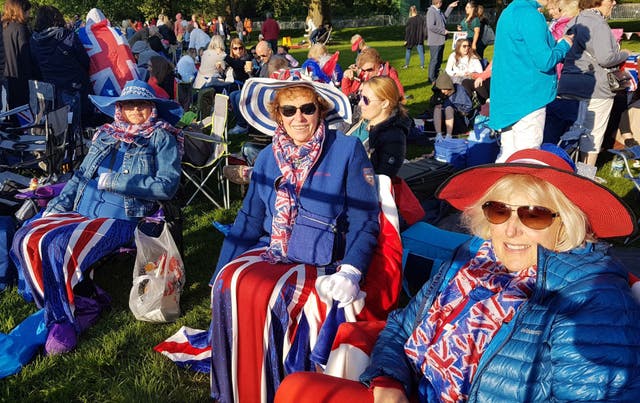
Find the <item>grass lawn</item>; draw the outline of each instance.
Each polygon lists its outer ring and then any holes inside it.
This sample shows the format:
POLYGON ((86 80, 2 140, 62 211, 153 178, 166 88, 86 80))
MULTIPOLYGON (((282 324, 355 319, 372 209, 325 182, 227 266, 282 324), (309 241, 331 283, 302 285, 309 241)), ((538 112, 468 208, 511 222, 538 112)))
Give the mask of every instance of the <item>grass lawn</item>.
MULTIPOLYGON (((18 374, 0 381, 0 401, 29 402, 51 401, 112 402, 186 402, 209 401, 209 374, 198 374, 180 369, 159 354, 152 351, 152 347, 174 333, 183 325, 205 329, 209 324, 210 317, 208 284, 223 238, 211 225, 212 220, 231 222, 240 202, 239 188, 234 188, 234 204, 229 211, 216 210, 203 199, 185 209, 184 241, 187 284, 181 302, 184 315, 174 324, 151 324, 136 321, 128 308, 128 298, 131 281, 133 260, 132 256, 118 256, 96 271, 96 280, 113 298, 112 309, 103 315, 97 324, 81 335, 78 347, 74 352, 62 356, 46 357, 39 355, 18 374)), ((356 32, 361 33, 369 44, 379 50, 383 58, 397 68, 409 99, 407 105, 412 116, 424 112, 432 91, 426 84, 427 70, 420 70, 416 52, 412 56, 411 67, 405 70, 399 68, 404 64, 403 27, 369 27, 335 31, 330 51, 340 51, 340 64, 345 67, 354 62, 354 54, 350 51, 349 38, 356 32)), ((0 331, 6 333, 36 309, 34 305, 25 303, 12 287, 0 295, 0 331)), ((608 161, 599 171, 599 175, 608 180, 607 185, 631 204, 636 212, 640 212, 637 194, 628 180, 610 177, 608 161)), ((640 42, 635 35, 631 41, 624 41, 622 47, 640 52, 640 42)), ((305 60, 307 49, 303 48, 289 51, 299 60, 305 60)), ((410 155, 419 155, 426 151, 425 147, 409 149, 410 155)), ((294 44, 302 39, 302 32, 291 33, 294 44)), ((448 41, 444 57, 445 62, 452 46, 448 41)), ((485 55, 490 59, 494 50, 490 46, 485 55)), ((627 30, 640 31, 637 26, 632 27, 627 30)), ((513 90, 517 92, 517 81, 513 90)))

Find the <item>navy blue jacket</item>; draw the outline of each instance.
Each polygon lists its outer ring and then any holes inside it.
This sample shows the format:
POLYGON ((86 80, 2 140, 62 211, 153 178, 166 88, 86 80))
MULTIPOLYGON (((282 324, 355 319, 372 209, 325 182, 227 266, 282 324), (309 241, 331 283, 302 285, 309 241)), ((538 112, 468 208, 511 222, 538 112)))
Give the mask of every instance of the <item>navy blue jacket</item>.
MULTIPOLYGON (((345 246, 345 254, 340 263, 351 264, 365 274, 376 245, 379 230, 378 215, 379 209, 377 193, 373 176, 373 170, 363 146, 358 138, 327 130, 320 157, 312 168, 301 190, 298 203, 307 210, 326 217, 341 217, 338 227, 346 228, 345 246)), ((250 249, 269 244, 276 197, 274 185, 281 174, 270 145, 261 151, 256 161, 246 197, 229 234, 224 241, 214 277, 223 266, 242 253, 250 249)))
MULTIPOLYGON (((536 287, 530 299, 521 306, 513 319, 501 327, 482 356, 470 391, 469 402, 612 401, 637 401, 640 396, 640 307, 631 295, 627 272, 621 264, 606 254, 606 246, 589 244, 566 253, 555 253, 538 246, 538 267, 536 287)), ((481 243, 478 237, 460 247, 454 261, 444 265, 432 280, 426 284, 406 308, 392 312, 373 350, 371 364, 361 376, 361 381, 367 385, 375 377, 383 375, 389 376, 401 382, 409 394, 415 391, 418 372, 404 355, 404 343, 427 313, 434 299, 459 268, 471 258, 481 243)))

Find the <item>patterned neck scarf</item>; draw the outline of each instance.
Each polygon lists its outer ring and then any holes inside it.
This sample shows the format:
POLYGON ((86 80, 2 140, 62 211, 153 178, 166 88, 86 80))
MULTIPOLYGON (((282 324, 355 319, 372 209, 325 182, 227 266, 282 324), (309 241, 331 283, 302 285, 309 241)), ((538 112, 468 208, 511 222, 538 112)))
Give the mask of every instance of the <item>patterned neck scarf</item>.
POLYGON ((273 150, 275 158, 282 175, 276 189, 275 214, 272 221, 271 239, 270 244, 262 258, 271 263, 288 262, 287 255, 288 244, 291 232, 298 210, 298 197, 301 189, 310 171, 320 156, 325 135, 325 127, 324 122, 320 122, 315 132, 307 143, 297 146, 280 125, 275 129, 273 141, 273 150))
POLYGON ((155 106, 152 108, 152 112, 149 118, 143 123, 138 125, 127 122, 124 117, 120 103, 116 103, 115 109, 114 120, 112 123, 103 125, 96 131, 96 135, 102 131, 110 135, 116 139, 125 143, 132 143, 137 136, 145 138, 149 138, 157 128, 161 128, 176 136, 180 155, 182 157, 184 150, 184 140, 182 130, 176 128, 165 121, 158 118, 157 110, 155 106))
MULTIPOLYGON (((434 302, 425 318, 415 329, 405 344, 405 354, 424 375, 422 385, 426 381, 432 388, 439 400, 445 402, 467 401, 470 387, 481 357, 489 344, 502 325, 512 319, 520 305, 529 298, 535 286, 537 269, 535 265, 519 272, 509 272, 496 258, 490 241, 486 241, 472 260, 462 268, 458 272, 434 302)), ((421 386, 420 392, 426 393, 421 386)))

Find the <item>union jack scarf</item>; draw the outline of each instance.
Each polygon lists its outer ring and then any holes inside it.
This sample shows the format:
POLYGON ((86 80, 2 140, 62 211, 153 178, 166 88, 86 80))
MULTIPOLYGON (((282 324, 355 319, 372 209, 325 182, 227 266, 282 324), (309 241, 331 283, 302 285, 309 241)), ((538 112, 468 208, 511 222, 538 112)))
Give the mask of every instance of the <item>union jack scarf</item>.
POLYGON ((316 131, 307 143, 297 146, 280 124, 274 132, 273 147, 274 155, 282 176, 277 186, 275 206, 276 213, 273 218, 270 244, 266 251, 262 254, 262 258, 271 263, 288 262, 287 255, 288 244, 293 224, 297 215, 299 193, 311 169, 319 158, 325 136, 325 127, 324 122, 320 122, 316 131))
POLYGON ((139 125, 131 124, 125 120, 122 111, 121 105, 116 103, 113 123, 102 125, 95 133, 94 140, 101 131, 103 131, 119 140, 129 144, 133 142, 136 136, 147 138, 151 137, 154 131, 159 128, 163 129, 176 136, 180 156, 182 156, 184 151, 184 140, 182 131, 176 128, 162 119, 158 119, 157 108, 153 106, 151 115, 147 121, 139 125))
POLYGON ((405 344, 405 352, 409 358, 424 375, 420 388, 421 400, 431 394, 424 387, 426 382, 440 401, 447 402, 466 401, 473 377, 476 372, 480 358, 501 326, 512 319, 520 305, 529 298, 535 286, 537 269, 535 265, 518 272, 510 272, 497 260, 490 241, 485 241, 476 255, 469 263, 462 267, 434 302, 425 318, 415 329, 405 344))

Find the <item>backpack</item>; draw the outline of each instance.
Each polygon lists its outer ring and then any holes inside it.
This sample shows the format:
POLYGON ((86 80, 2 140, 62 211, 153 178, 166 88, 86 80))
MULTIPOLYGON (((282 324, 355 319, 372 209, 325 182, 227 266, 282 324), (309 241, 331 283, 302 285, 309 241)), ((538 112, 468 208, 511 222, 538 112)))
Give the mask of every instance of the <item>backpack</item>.
POLYGON ((489 24, 485 24, 484 27, 483 33, 481 39, 482 43, 486 46, 493 45, 495 41, 495 33, 491 26, 489 24))

